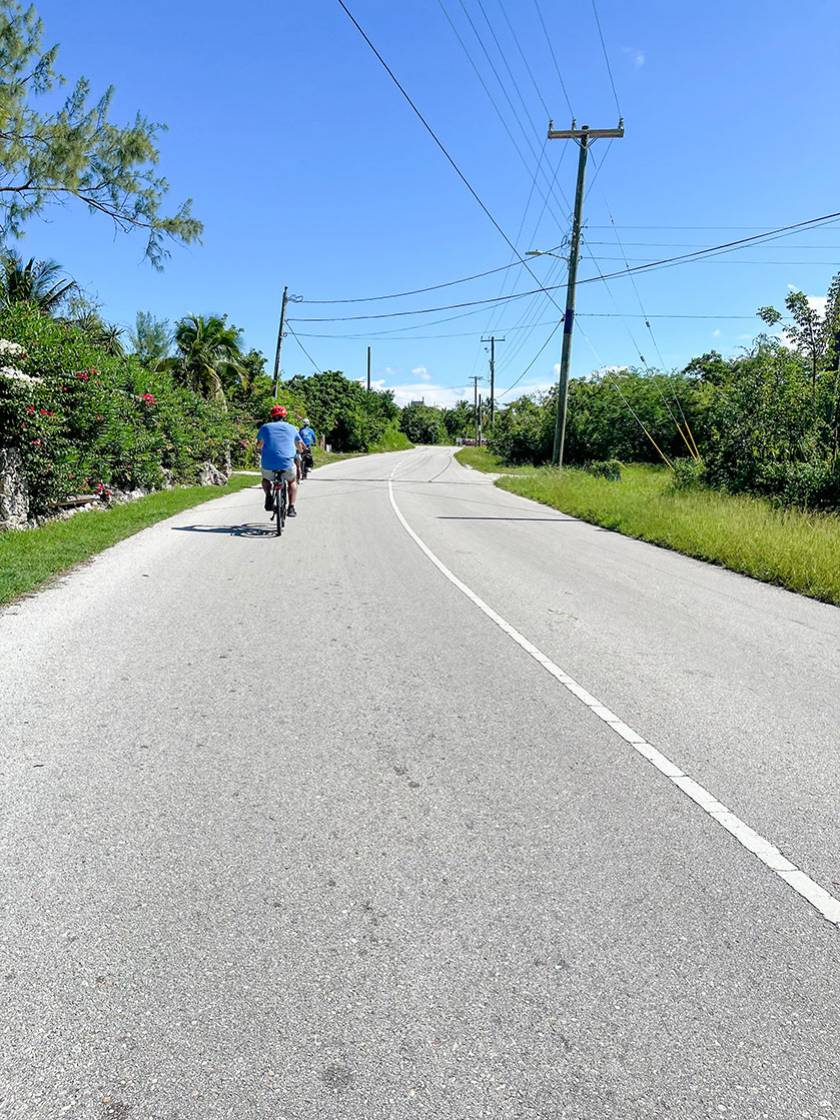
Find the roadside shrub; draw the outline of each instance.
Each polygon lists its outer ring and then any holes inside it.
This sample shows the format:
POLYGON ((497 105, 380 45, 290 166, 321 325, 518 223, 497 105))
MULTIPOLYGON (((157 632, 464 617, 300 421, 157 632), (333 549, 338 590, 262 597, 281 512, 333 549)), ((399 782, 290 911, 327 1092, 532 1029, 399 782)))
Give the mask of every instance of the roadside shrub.
POLYGON ((762 468, 757 479, 756 490, 763 492, 777 504, 817 510, 824 509, 835 509, 840 507, 840 464, 827 461, 812 460, 805 462, 789 462, 769 464, 762 468))
POLYGON ((112 489, 154 488, 162 486, 169 472, 178 481, 193 481, 202 461, 225 465, 234 428, 223 407, 175 384, 167 371, 151 372, 132 357, 110 355, 91 342, 79 327, 48 317, 30 305, 18 304, 0 310, 0 339, 22 346, 20 354, 0 345, 0 445, 20 450, 30 493, 30 512, 36 516, 47 512, 73 493, 99 493, 105 495, 112 489))
POLYGON ((700 488, 704 481, 704 464, 696 460, 687 458, 680 458, 673 461, 673 471, 671 481, 671 489, 675 491, 688 491, 700 488))
POLYGON ((586 464, 585 468, 592 476, 603 478, 610 481, 620 481, 622 468, 622 463, 616 459, 610 459, 608 460, 596 460, 586 464))
POLYGON ((493 428, 487 442, 488 448, 507 465, 538 464, 550 459, 553 437, 553 394, 549 394, 545 400, 538 402, 527 396, 519 399, 497 414, 493 428))

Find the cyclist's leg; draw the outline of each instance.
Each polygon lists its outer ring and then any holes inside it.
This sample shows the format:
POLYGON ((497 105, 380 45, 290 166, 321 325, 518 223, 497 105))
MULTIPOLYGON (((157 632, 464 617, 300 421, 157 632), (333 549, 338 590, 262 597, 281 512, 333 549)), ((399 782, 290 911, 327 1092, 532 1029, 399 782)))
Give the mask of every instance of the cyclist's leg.
POLYGON ((273 477, 270 472, 263 472, 262 477, 262 487, 265 499, 264 503, 264 507, 267 512, 271 512, 273 508, 273 477))

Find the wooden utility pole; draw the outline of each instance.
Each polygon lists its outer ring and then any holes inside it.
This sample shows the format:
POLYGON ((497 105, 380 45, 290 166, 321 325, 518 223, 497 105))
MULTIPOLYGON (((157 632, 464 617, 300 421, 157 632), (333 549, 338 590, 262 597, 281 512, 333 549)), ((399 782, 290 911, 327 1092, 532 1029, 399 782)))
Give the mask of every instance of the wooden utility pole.
POLYGON ((490 377, 489 416, 489 428, 492 429, 494 420, 495 407, 494 398, 495 376, 495 346, 496 342, 505 342, 505 337, 499 338, 492 336, 488 339, 482 336, 481 342, 490 342, 490 361, 489 365, 490 377))
POLYGON ((284 332, 286 309, 288 301, 288 287, 284 286, 283 294, 282 298, 280 320, 277 341, 274 365, 273 380, 273 394, 276 401, 279 391, 280 369, 280 360, 282 344, 284 332))
POLYGON ((367 390, 370 391, 371 387, 371 348, 369 345, 367 348, 367 390))
POLYGON ((471 379, 474 384, 474 409, 475 431, 475 445, 479 446, 480 431, 479 418, 479 406, 478 383, 484 379, 475 374, 471 379))
POLYGON ((575 292, 582 222, 586 160, 591 143, 598 138, 622 138, 624 134, 624 123, 622 118, 617 129, 590 129, 587 124, 578 129, 574 120, 570 130, 553 130, 553 122, 549 122, 548 139, 573 139, 579 144, 579 157, 568 271, 566 303, 563 325, 563 336, 560 371, 558 384, 552 464, 562 467, 564 451, 570 360, 575 307, 575 292))

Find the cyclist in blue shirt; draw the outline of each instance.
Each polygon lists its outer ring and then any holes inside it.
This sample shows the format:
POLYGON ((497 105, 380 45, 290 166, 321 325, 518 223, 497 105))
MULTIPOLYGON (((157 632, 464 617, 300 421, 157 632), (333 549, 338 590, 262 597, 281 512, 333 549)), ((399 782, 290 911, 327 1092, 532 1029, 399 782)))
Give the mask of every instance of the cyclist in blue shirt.
POLYGON ((299 436, 303 444, 302 456, 306 461, 308 470, 314 470, 314 462, 311 448, 316 444, 316 434, 314 430, 311 426, 308 418, 303 418, 301 426, 299 430, 299 436))
POLYGON ((275 473, 279 471, 288 484, 289 498, 287 516, 296 517, 295 501, 297 494, 297 485, 296 456, 303 447, 303 442, 295 426, 287 422, 287 411, 284 406, 276 405, 271 408, 269 422, 261 427, 257 435, 257 446, 261 453, 262 486, 265 494, 265 509, 270 512, 273 507, 272 487, 275 473))

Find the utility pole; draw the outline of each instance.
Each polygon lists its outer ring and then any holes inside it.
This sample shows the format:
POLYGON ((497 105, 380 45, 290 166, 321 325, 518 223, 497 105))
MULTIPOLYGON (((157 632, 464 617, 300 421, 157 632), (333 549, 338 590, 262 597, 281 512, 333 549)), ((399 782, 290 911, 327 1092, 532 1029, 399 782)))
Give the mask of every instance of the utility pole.
POLYGON ((570 360, 575 307, 575 292, 581 232, 585 173, 588 151, 593 141, 599 138, 621 138, 625 135, 623 117, 616 129, 590 129, 587 124, 578 129, 574 120, 570 130, 553 130, 553 122, 549 122, 548 139, 573 139, 579 144, 579 157, 569 260, 566 303, 563 325, 563 339, 558 387, 552 462, 553 466, 563 466, 570 360))
POLYGON ((367 348, 367 390, 370 391, 371 387, 371 348, 369 345, 367 348))
POLYGON ((495 346, 496 342, 505 342, 505 337, 499 338, 492 336, 488 339, 482 336, 481 342, 490 342, 490 366, 489 364, 490 376, 489 417, 489 428, 492 429, 494 420, 495 407, 494 398, 495 374, 495 346))
POLYGON ((280 373, 280 360, 282 344, 284 333, 286 310, 288 299, 288 286, 284 286, 281 307, 281 311, 275 357, 273 379, 273 394, 276 401, 278 396, 280 373))
POLYGON ((479 446, 480 431, 479 420, 479 406, 478 383, 484 379, 475 374, 471 379, 474 384, 474 409, 475 431, 475 445, 479 446))
POLYGON ((482 440, 482 422, 481 418, 482 408, 482 395, 479 393, 478 400, 478 440, 477 444, 480 448, 482 440))

